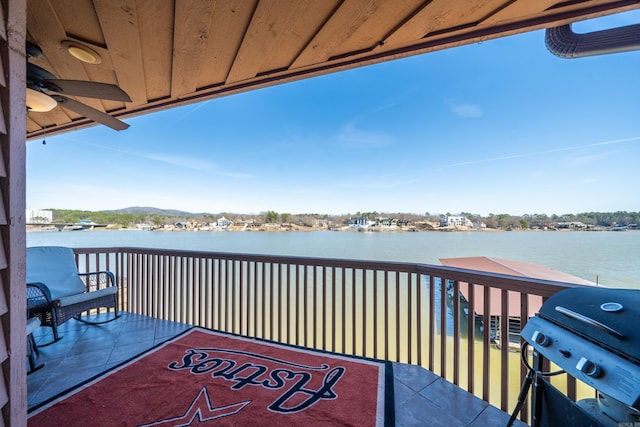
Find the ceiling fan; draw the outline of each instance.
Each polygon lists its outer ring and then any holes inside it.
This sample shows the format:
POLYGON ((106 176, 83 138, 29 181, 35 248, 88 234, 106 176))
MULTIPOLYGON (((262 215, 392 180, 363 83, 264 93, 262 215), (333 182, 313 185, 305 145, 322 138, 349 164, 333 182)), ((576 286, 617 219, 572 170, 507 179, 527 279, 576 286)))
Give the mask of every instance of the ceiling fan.
MULTIPOLYGON (((46 70, 27 61, 27 110, 43 112, 49 111, 57 106, 61 106, 94 121, 105 125, 116 130, 128 129, 129 125, 101 111, 66 96, 68 95, 126 102, 131 102, 130 96, 116 85, 89 81, 59 79, 46 70)), ((41 48, 31 42, 27 42, 27 59, 42 56, 41 48)))

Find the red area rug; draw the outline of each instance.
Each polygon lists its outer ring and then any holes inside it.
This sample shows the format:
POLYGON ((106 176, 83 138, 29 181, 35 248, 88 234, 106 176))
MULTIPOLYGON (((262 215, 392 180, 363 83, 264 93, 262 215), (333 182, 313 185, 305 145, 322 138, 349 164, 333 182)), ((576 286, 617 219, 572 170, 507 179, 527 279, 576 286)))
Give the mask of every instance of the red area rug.
POLYGON ((373 426, 393 425, 393 383, 390 363, 338 355, 237 336, 194 327, 185 333, 74 389, 33 410, 29 416, 28 426, 150 426, 227 425, 310 426, 326 425, 373 426))

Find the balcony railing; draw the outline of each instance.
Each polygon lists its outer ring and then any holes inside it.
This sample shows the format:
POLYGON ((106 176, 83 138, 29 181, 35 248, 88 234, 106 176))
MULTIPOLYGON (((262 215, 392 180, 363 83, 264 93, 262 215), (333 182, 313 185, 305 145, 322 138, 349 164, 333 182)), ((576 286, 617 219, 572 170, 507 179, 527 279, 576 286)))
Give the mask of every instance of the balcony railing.
MULTIPOLYGON (((524 326, 535 296, 545 299, 562 289, 574 285, 425 264, 347 260, 132 248, 85 248, 75 250, 80 271, 112 270, 121 289, 120 304, 123 310, 153 317, 207 327, 233 333, 334 352, 420 365, 508 412, 515 408, 518 393, 526 372, 517 349, 518 331, 506 333, 514 322, 524 326), (491 316, 491 289, 500 294, 499 316, 491 316), (514 294, 518 296, 520 317, 511 317, 509 304, 514 294), (466 299, 459 297, 461 287, 465 288, 466 299)), ((554 385, 565 390, 574 401, 581 390, 577 390, 575 379, 565 376, 566 380, 554 378, 554 385)), ((523 420, 528 421, 528 409, 526 404, 521 414, 523 420)))

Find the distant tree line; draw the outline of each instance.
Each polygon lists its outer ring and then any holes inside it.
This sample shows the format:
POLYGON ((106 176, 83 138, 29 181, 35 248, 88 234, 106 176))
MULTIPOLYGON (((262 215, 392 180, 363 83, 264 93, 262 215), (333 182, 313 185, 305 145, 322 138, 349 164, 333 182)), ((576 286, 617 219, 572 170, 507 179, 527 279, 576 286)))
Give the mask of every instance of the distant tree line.
MULTIPOLYGON (((140 214, 77 210, 52 209, 54 223, 74 223, 84 219, 89 219, 98 224, 112 224, 123 227, 131 227, 143 223, 160 226, 190 221, 201 223, 211 223, 223 216, 237 224, 245 222, 279 224, 287 223, 305 227, 313 227, 321 221, 329 222, 335 225, 346 224, 349 219, 359 217, 365 217, 372 219, 383 217, 391 218, 408 223, 423 222, 427 221, 437 223, 442 216, 451 216, 451 213, 441 214, 434 214, 427 212, 423 214, 364 212, 358 212, 354 214, 334 215, 312 213, 304 214, 281 213, 271 210, 258 214, 236 214, 232 213, 206 214, 187 216, 180 216, 160 214, 140 214)), ((586 225, 608 227, 636 224, 640 224, 640 212, 616 211, 618 212, 590 212, 575 214, 552 215, 542 214, 525 214, 520 216, 507 214, 497 214, 491 213, 486 216, 465 212, 454 214, 464 216, 475 223, 484 223, 487 228, 500 229, 518 229, 547 228, 554 227, 563 222, 580 222, 586 225)))
POLYGON ((53 222, 58 223, 75 223, 81 220, 89 219, 98 224, 115 224, 124 227, 128 227, 135 224, 145 222, 148 216, 139 214, 117 213, 109 213, 97 211, 73 210, 52 209, 53 217, 53 222))
POLYGON ((640 224, 640 212, 616 211, 618 212, 590 212, 575 214, 552 215, 542 214, 527 214, 520 216, 515 216, 507 214, 490 214, 486 217, 476 216, 469 214, 468 218, 474 221, 483 221, 488 228, 505 229, 523 229, 556 227, 559 223, 576 222, 580 222, 588 226, 594 226, 609 227, 625 225, 640 224))

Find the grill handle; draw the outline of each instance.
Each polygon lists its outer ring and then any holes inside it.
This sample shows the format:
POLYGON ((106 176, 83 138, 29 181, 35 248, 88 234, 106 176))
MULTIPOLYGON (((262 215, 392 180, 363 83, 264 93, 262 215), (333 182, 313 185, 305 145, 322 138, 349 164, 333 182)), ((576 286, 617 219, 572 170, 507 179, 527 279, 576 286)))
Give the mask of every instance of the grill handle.
POLYGON ((595 320, 591 318, 578 313, 561 306, 556 306, 555 309, 558 312, 566 316, 595 327, 619 339, 625 339, 624 335, 606 325, 595 320))

